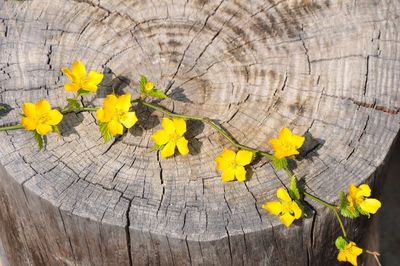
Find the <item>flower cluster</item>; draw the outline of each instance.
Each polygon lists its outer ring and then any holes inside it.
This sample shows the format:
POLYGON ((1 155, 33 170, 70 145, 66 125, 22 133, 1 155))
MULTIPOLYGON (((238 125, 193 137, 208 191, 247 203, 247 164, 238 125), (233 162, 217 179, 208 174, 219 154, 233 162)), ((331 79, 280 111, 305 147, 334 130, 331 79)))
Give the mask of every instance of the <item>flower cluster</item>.
POLYGON ((168 96, 144 76, 141 76, 138 85, 139 98, 135 99, 128 93, 120 95, 113 93, 106 96, 101 107, 83 107, 79 98, 92 93, 96 93, 104 77, 100 72, 93 70, 88 73, 84 64, 80 61, 75 61, 70 69, 63 67, 62 72, 69 78, 70 82, 64 85, 65 91, 75 93, 74 98, 67 98, 68 105, 62 110, 52 109, 48 101, 41 99, 35 103, 23 103, 21 125, 6 127, 0 127, 0 130, 7 130, 23 128, 33 133, 35 139, 41 149, 43 145, 43 137, 52 131, 60 134, 58 125, 62 120, 65 113, 72 112, 95 111, 100 133, 105 142, 124 134, 124 130, 132 128, 139 121, 132 104, 137 103, 137 108, 142 105, 160 112, 167 116, 162 118, 161 129, 152 134, 151 138, 154 142, 153 150, 158 152, 163 159, 174 156, 177 150, 181 156, 189 154, 189 140, 185 136, 187 129, 186 120, 197 120, 209 125, 213 128, 232 145, 231 149, 224 147, 222 152, 216 156, 215 161, 216 170, 220 171, 222 182, 228 182, 235 181, 246 182, 249 168, 257 156, 267 157, 277 171, 284 171, 290 176, 290 183, 288 187, 282 187, 276 190, 277 201, 267 201, 261 207, 271 214, 278 217, 286 227, 290 227, 296 220, 300 220, 304 214, 304 208, 307 197, 321 204, 330 209, 335 213, 343 234, 336 239, 335 244, 338 250, 337 260, 357 265, 357 257, 364 252, 356 243, 348 239, 341 217, 353 219, 362 215, 369 217, 377 212, 381 205, 379 200, 371 198, 371 190, 367 183, 358 186, 350 184, 347 196, 343 191, 340 195, 340 203, 336 205, 328 203, 300 187, 296 178, 289 166, 288 160, 294 160, 306 139, 302 136, 294 134, 290 129, 284 128, 280 131, 277 138, 273 138, 268 141, 273 150, 272 154, 240 144, 215 122, 207 118, 173 113, 154 103, 145 100, 149 98, 164 99, 168 96))

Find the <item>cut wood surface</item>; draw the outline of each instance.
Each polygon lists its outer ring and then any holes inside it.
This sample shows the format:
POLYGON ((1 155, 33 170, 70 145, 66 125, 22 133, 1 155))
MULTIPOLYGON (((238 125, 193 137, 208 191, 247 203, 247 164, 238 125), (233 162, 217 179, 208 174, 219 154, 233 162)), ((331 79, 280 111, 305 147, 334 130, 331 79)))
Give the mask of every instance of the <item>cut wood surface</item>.
MULTIPOLYGON (((135 95, 140 74, 144 74, 172 98, 159 103, 174 112, 211 117, 226 129, 240 143, 271 152, 267 142, 285 126, 307 138, 294 171, 307 190, 328 201, 337 202, 340 191, 346 191, 349 183, 373 183, 384 176, 383 165, 399 129, 400 39, 398 32, 400 2, 388 0, 339 1, 257 0, 193 0, 138 1, 120 0, 60 0, 0 1, 0 102, 10 105, 11 112, 0 114, 0 125, 19 122, 22 104, 45 98, 54 106, 66 107, 66 97, 73 96, 62 88, 67 79, 59 69, 81 59, 89 69, 104 71, 105 77, 96 96, 84 97, 84 106, 99 106, 112 88, 135 95)), ((290 181, 283 171, 276 172, 266 158, 254 162, 247 182, 222 183, 213 159, 229 144, 210 128, 200 123, 188 122, 189 155, 163 159, 150 150, 153 144, 150 136, 161 127, 159 113, 135 107, 139 117, 139 124, 114 141, 104 145, 93 113, 66 114, 61 124, 62 136, 48 135, 44 150, 39 152, 31 134, 23 130, 0 132, 0 234, 10 265, 333 265, 337 264, 334 240, 341 232, 332 213, 309 200, 317 211, 288 229, 260 207, 265 201, 275 199, 275 190, 290 181)), ((361 220, 346 223, 352 239, 363 240, 369 221, 361 220)))

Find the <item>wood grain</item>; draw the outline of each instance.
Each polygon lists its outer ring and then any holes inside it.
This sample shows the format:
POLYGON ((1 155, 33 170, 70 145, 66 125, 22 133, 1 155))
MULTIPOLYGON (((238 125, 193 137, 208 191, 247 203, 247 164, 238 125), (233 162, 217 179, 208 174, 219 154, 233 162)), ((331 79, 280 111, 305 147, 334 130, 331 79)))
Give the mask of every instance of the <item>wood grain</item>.
MULTIPOLYGON (((84 98, 85 106, 99 105, 111 88, 134 94, 140 74, 146 75, 171 97, 162 104, 175 112, 206 116, 215 119, 242 144, 270 151, 267 141, 283 127, 288 127, 298 134, 307 135, 308 139, 295 171, 308 190, 329 201, 337 201, 339 192, 345 191, 349 183, 372 183, 384 175, 383 165, 399 129, 400 38, 398 32, 400 5, 398 1, 384 0, 345 1, 255 0, 249 1, 201 0, 130 1, 126 0, 40 0, 18 1, 0 1, 0 101, 11 106, 13 110, 0 118, 1 125, 19 121, 22 103, 47 98, 53 106, 64 107, 69 94, 62 87, 67 80, 59 69, 77 60, 83 60, 88 68, 104 71, 106 77, 95 98, 84 98)), ((252 165, 252 173, 246 183, 223 183, 214 165, 214 157, 228 144, 209 128, 197 123, 188 124, 191 155, 162 160, 152 151, 151 135, 160 127, 160 114, 143 108, 136 110, 141 124, 113 142, 104 145, 92 113, 67 114, 61 124, 62 138, 52 134, 47 137, 45 150, 38 152, 31 134, 24 131, 0 132, 0 210, 0 235, 11 265, 327 265, 334 265, 336 252, 333 242, 339 232, 335 219, 327 210, 315 205, 317 212, 288 229, 261 208, 263 203, 274 198, 276 189, 289 182, 284 172, 274 172, 268 160, 262 159, 252 165)), ((359 241, 368 221, 346 222, 353 238, 359 241)))

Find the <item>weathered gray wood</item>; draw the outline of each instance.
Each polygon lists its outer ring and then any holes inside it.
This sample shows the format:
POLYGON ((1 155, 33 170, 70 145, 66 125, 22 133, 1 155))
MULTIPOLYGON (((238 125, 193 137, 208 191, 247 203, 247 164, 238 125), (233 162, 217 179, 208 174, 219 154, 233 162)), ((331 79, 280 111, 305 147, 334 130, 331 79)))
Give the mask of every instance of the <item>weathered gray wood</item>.
MULTIPOLYGON (((178 112, 205 115, 217 120, 241 143, 266 150, 271 149, 266 142, 284 126, 299 134, 310 134, 317 142, 306 147, 307 156, 297 163, 296 174, 305 181, 307 189, 329 201, 337 201, 339 192, 347 189, 349 183, 373 182, 384 175, 383 164, 399 128, 400 40, 397 28, 400 5, 398 1, 382 0, 346 1, 254 0, 250 1, 210 0, 131 1, 127 0, 62 0, 0 1, 0 100, 14 108, 0 119, 0 125, 19 121, 22 103, 47 97, 53 106, 63 107, 68 94, 63 88, 66 79, 59 70, 77 59, 84 61, 89 69, 110 69, 120 78, 114 79, 108 73, 96 99, 85 100, 86 105, 99 104, 114 83, 121 91, 135 93, 126 83, 127 78, 136 86, 139 75, 144 74, 165 90, 173 100, 164 100, 165 106, 178 112)), ((228 144, 209 128, 189 124, 191 154, 160 161, 152 149, 151 135, 159 128, 160 115, 147 110, 138 110, 141 124, 113 143, 103 145, 93 114, 67 114, 61 126, 63 137, 49 136, 45 150, 39 153, 31 135, 23 131, 0 132, 0 235, 11 265, 336 265, 334 240, 340 231, 332 214, 316 205, 317 213, 288 229, 261 208, 263 203, 274 198, 276 189, 289 181, 284 172, 275 172, 265 158, 254 164, 252 177, 245 183, 222 183, 214 165, 214 157, 228 144)), ((346 223, 353 238, 360 241, 369 222, 362 220, 346 223)))

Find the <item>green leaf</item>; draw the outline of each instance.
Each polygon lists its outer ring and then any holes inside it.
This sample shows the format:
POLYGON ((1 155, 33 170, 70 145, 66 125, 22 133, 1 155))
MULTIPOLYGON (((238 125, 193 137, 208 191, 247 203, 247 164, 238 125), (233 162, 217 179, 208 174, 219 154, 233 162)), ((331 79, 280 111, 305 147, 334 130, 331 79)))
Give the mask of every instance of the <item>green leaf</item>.
POLYGON ((5 110, 7 108, 0 103, 0 111, 3 110, 5 110))
POLYGON ((352 219, 358 217, 359 215, 358 211, 351 211, 348 207, 348 202, 346 196, 344 192, 341 192, 340 195, 340 202, 339 206, 340 212, 343 217, 350 218, 352 219))
POLYGON ((337 248, 337 249, 342 250, 346 249, 345 248, 348 244, 348 242, 341 236, 340 236, 335 240, 335 244, 337 248))
POLYGON ((109 132, 108 127, 108 123, 100 122, 99 123, 99 129, 104 140, 104 143, 106 143, 112 139, 113 137, 111 133, 109 132))
POLYGON ((346 207, 347 208, 342 208, 340 211, 341 215, 344 217, 352 219, 359 217, 359 213, 357 212, 353 212, 349 209, 346 207))
POLYGON ((147 78, 143 75, 141 75, 139 82, 139 89, 140 93, 145 93, 145 86, 148 81, 147 78))
POLYGON ((80 104, 76 99, 72 98, 67 98, 67 100, 69 104, 69 109, 72 110, 79 110, 81 108, 80 104))
POLYGON ((152 148, 152 151, 157 151, 162 150, 165 146, 166 144, 159 145, 155 144, 152 148))
POLYGON ((41 135, 35 130, 36 131, 33 131, 34 138, 38 145, 39 150, 41 150, 43 147, 43 139, 41 135))
POLYGON ((292 198, 293 199, 298 201, 299 200, 302 198, 300 190, 299 190, 296 177, 293 175, 291 178, 289 193, 292 198))
POLYGON ((80 89, 78 91, 78 96, 84 96, 89 94, 93 92, 91 92, 86 90, 80 89))
POLYGON ((276 170, 280 170, 286 168, 288 165, 286 158, 279 159, 274 156, 273 157, 272 162, 274 167, 276 170))
POLYGON ((370 213, 366 212, 365 212, 360 208, 357 206, 357 208, 356 208, 358 212, 362 215, 364 215, 368 217, 369 219, 370 217, 370 213))
POLYGON ((346 196, 344 192, 341 192, 340 195, 340 203, 339 208, 342 209, 347 207, 347 201, 346 196))
POLYGON ((147 93, 147 95, 161 99, 165 99, 168 98, 165 94, 161 89, 153 89, 147 93))
POLYGON ((60 136, 61 136, 61 133, 57 125, 53 125, 52 127, 52 131, 56 133, 60 136))

